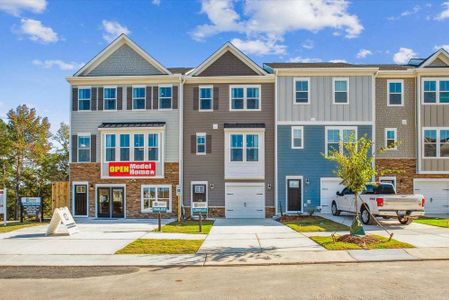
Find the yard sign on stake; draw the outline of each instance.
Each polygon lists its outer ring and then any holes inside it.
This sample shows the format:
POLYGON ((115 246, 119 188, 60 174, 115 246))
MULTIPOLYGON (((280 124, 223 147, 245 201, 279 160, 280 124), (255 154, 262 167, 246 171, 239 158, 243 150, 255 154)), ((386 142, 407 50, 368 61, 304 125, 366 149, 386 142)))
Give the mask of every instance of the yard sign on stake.
POLYGON ((4 226, 8 225, 7 224, 7 190, 5 189, 1 190, 0 191, 0 214, 3 214, 4 226))

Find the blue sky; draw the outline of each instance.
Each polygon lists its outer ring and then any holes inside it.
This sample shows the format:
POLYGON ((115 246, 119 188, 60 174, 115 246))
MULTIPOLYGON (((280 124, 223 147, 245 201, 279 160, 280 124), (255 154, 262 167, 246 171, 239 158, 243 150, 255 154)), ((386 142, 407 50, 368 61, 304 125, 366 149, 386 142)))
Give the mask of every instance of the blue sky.
POLYGON ((135 0, 122 1, 114 0, 101 1, 93 0, 0 0, 0 117, 4 118, 8 110, 24 103, 36 108, 41 115, 48 116, 53 126, 52 131, 57 129, 59 122, 69 122, 69 86, 65 79, 107 45, 109 41, 122 32, 126 33, 143 48, 167 67, 197 65, 225 42, 230 40, 257 62, 290 61, 312 62, 319 61, 345 61, 353 63, 405 63, 410 56, 426 57, 438 47, 449 48, 449 1, 367 0, 363 1, 289 0, 240 1, 236 0, 135 0))

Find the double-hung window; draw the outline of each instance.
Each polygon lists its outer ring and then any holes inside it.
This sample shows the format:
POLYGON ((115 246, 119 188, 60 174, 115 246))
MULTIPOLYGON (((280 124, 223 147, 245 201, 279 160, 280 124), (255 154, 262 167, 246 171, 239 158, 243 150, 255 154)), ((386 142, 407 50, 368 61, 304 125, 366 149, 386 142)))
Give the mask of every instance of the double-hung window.
POLYGON ((172 86, 159 86, 159 109, 172 109, 172 86))
POLYGON ((424 103, 437 103, 437 81, 435 80, 425 80, 423 83, 423 99, 424 103))
POLYGON ((128 134, 120 134, 120 161, 129 161, 130 159, 130 135, 128 134))
POLYGON ((348 94, 349 88, 349 79, 345 78, 334 78, 333 81, 333 100, 334 104, 348 104, 349 102, 348 94))
POLYGON ((78 162, 90 162, 91 143, 91 139, 90 135, 78 135, 78 162))
POLYGON ((330 155, 332 152, 337 151, 341 153, 343 152, 346 144, 349 143, 353 143, 357 137, 357 127, 326 127, 326 146, 325 151, 326 155, 330 155))
POLYGON ((134 134, 134 161, 144 161, 144 134, 134 134))
POLYGON ((395 128, 385 128, 385 147, 389 149, 390 150, 397 150, 397 129, 395 128))
POLYGON ((295 78, 294 83, 294 93, 295 97, 294 102, 296 104, 309 104, 310 102, 310 79, 308 78, 295 78))
POLYGON ((199 89, 199 111, 212 111, 213 109, 213 87, 211 86, 200 86, 199 89))
POLYGON ((444 104, 449 104, 449 79, 446 78, 442 79, 429 79, 423 80, 423 104, 437 104, 439 103, 444 104))
POLYGON ((204 133, 197 133, 196 136, 196 154, 199 155, 205 155, 206 153, 206 134, 204 133))
POLYGON ((231 142, 230 149, 230 160, 234 162, 241 161, 243 161, 243 134, 232 134, 230 137, 231 142))
POLYGON ((403 106, 403 80, 388 80, 387 82, 388 88, 387 86, 388 94, 388 106, 403 106))
POLYGON ((90 87, 88 88, 79 88, 78 91, 78 110, 81 111, 87 111, 91 110, 91 89, 90 87))
POLYGON ((151 161, 158 161, 159 159, 159 134, 157 133, 150 133, 148 136, 148 160, 151 161))
POLYGON ((439 83, 439 102, 442 103, 449 103, 449 80, 440 80, 439 83))
POLYGON ((104 90, 104 110, 116 110, 117 108, 117 89, 114 87, 105 87, 104 90))
POLYGON ((255 162, 259 161, 259 136, 256 134, 247 134, 246 137, 246 161, 250 162, 255 162))
POLYGON ((424 157, 431 158, 449 158, 449 128, 440 129, 432 128, 425 128, 423 136, 424 157))
POLYGON ((261 108, 260 86, 230 86, 230 111, 259 111, 261 108))
POLYGON ((132 109, 135 110, 144 110, 145 108, 145 100, 146 94, 145 87, 133 87, 132 90, 132 109))
POLYGON ((155 201, 166 202, 167 204, 167 209, 170 213, 171 209, 171 185, 142 185, 142 199, 141 208, 142 212, 152 212, 153 204, 155 201))
POLYGON ((294 149, 302 149, 304 148, 303 141, 304 140, 303 135, 303 127, 301 126, 293 126, 291 130, 291 148, 294 149))
POLYGON ((259 134, 230 134, 230 158, 231 162, 255 162, 259 161, 259 134))
POLYGON ((106 134, 105 139, 105 143, 106 157, 105 157, 107 162, 116 160, 115 156, 116 148, 116 135, 114 134, 106 134))

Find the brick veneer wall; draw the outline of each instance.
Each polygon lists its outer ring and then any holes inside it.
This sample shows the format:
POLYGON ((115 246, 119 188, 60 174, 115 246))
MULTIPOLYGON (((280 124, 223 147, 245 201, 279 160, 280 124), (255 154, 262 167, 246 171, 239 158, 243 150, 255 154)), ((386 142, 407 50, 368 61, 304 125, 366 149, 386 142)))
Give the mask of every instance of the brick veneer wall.
MULTIPOLYGON (((208 217, 215 218, 224 218, 225 216, 225 208, 223 207, 213 207, 208 209, 208 217)), ((273 207, 265 207, 265 216, 266 218, 270 218, 274 216, 275 212, 275 208, 273 207)), ((185 212, 187 217, 190 217, 190 207, 185 207, 185 212)))
MULTIPOLYGON (((86 181, 90 184, 88 188, 89 194, 89 217, 95 217, 95 195, 96 191, 95 186, 97 184, 126 184, 126 218, 155 218, 157 214, 147 213, 141 213, 141 185, 148 184, 172 184, 172 213, 163 217, 174 216, 177 214, 177 206, 176 187, 179 183, 179 163, 165 163, 165 174, 164 178, 160 179, 101 179, 101 163, 70 163, 70 186, 72 187, 72 181, 86 181)), ((70 192, 72 193, 72 188, 70 192)))

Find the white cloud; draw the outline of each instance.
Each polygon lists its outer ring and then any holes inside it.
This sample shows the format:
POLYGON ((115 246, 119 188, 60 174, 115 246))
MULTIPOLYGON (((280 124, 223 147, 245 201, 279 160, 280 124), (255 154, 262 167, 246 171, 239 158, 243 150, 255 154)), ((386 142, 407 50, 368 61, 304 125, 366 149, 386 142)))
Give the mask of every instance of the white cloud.
POLYGON ((314 42, 311 40, 307 40, 305 41, 300 45, 304 48, 307 49, 309 49, 309 50, 314 48, 314 42))
POLYGON ((54 67, 56 67, 62 70, 72 70, 79 69, 84 64, 80 63, 70 62, 65 62, 61 60, 42 60, 36 59, 31 62, 35 65, 47 69, 54 67))
POLYGON ((111 42, 122 33, 126 34, 130 34, 131 32, 127 27, 122 25, 116 21, 104 20, 102 22, 102 29, 104 30, 103 35, 103 39, 107 41, 107 42, 111 42))
POLYGON ((244 41, 240 39, 236 38, 231 41, 231 43, 244 52, 248 54, 262 55, 266 55, 273 54, 278 55, 285 54, 286 50, 286 46, 277 44, 271 41, 266 41, 258 39, 254 40, 248 40, 244 41))
POLYGON ((0 0, 0 10, 4 11, 12 15, 17 16, 23 11, 30 11, 36 13, 40 13, 44 11, 48 2, 45 0, 0 0))
POLYGON ((329 62, 334 63, 347 63, 347 61, 343 59, 332 59, 334 60, 329 60, 329 62))
POLYGON ((57 42, 59 39, 58 35, 51 27, 47 27, 42 24, 42 22, 37 20, 23 18, 25 19, 21 19, 21 24, 20 28, 19 33, 27 35, 30 40, 45 43, 50 43, 57 42))
POLYGON ((225 32, 233 32, 246 35, 248 40, 260 40, 274 45, 282 42, 286 33, 299 30, 305 30, 315 32, 327 28, 331 28, 338 32, 344 31, 347 38, 357 37, 364 30, 357 16, 348 12, 349 3, 345 0, 330 1, 326 0, 297 0, 285 1, 267 0, 263 1, 245 0, 242 4, 242 14, 234 8, 235 0, 202 0, 201 13, 206 14, 210 23, 198 25, 192 33, 193 38, 200 41, 217 34, 225 32))
POLYGON ((434 18, 437 20, 443 20, 449 18, 449 1, 445 1, 447 2, 443 2, 442 5, 444 8, 445 9, 434 18))
POLYGON ((423 8, 419 5, 415 5, 412 9, 403 11, 399 16, 394 16, 388 17, 388 20, 393 21, 399 20, 400 18, 416 14, 423 8))
POLYGON ((367 49, 361 49, 357 54, 357 58, 361 59, 373 54, 372 51, 371 51, 367 49))
POLYGON ((440 45, 436 45, 434 48, 435 52, 436 51, 442 48, 449 52, 449 44, 444 44, 440 45))
POLYGON ((411 58, 416 57, 417 53, 415 53, 412 49, 408 48, 405 48, 401 47, 398 52, 395 53, 393 57, 393 61, 397 64, 406 64, 411 58))
POLYGON ((152 4, 158 6, 159 6, 161 2, 161 0, 152 0, 152 4))
POLYGON ((299 56, 288 59, 288 62, 297 63, 314 63, 321 62, 323 61, 319 58, 304 58, 299 56))

